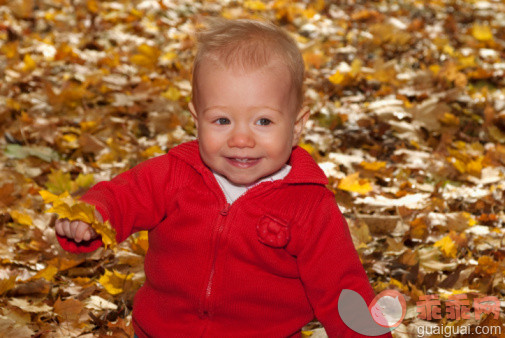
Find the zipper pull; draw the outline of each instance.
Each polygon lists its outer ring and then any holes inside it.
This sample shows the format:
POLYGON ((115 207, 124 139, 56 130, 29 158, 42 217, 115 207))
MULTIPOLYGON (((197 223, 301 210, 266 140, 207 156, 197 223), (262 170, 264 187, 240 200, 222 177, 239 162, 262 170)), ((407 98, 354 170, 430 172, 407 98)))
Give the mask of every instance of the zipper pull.
POLYGON ((220 210, 220 214, 223 216, 226 216, 227 215, 231 205, 228 203, 227 202, 222 210, 220 210))

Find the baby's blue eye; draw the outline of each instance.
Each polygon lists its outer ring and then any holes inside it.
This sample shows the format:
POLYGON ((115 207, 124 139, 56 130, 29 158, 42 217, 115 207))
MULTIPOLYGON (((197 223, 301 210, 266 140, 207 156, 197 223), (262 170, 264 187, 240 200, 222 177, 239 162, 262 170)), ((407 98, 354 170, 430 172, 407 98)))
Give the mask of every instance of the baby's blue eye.
POLYGON ((266 126, 267 125, 271 124, 272 123, 269 119, 265 118, 262 118, 258 120, 257 124, 266 126))
POLYGON ((215 122, 220 125, 230 124, 228 123, 230 123, 229 119, 225 118, 218 118, 215 122))

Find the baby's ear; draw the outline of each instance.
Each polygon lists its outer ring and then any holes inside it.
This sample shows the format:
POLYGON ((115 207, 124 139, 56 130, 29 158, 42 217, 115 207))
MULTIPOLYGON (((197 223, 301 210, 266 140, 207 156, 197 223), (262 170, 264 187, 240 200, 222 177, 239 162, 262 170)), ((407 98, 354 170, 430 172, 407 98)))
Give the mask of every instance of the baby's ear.
POLYGON ((310 115, 310 110, 307 106, 303 106, 300 110, 297 115, 295 122, 294 129, 293 146, 296 146, 298 143, 304 127, 310 115))
POLYGON ((195 123, 196 128, 198 129, 198 122, 196 110, 194 105, 192 101, 190 101, 188 105, 188 107, 193 118, 195 123))

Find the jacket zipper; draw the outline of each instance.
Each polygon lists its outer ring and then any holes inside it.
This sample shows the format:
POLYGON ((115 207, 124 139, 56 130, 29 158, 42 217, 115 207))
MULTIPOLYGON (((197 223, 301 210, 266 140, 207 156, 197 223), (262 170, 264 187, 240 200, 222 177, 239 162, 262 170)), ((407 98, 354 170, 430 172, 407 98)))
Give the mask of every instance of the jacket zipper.
MULTIPOLYGON (((215 272, 215 266, 216 262, 217 254, 222 233, 224 229, 224 218, 228 215, 231 205, 226 200, 226 198, 221 190, 221 188, 219 187, 221 194, 217 194, 218 199, 224 199, 225 203, 223 208, 219 212, 221 216, 221 220, 218 227, 216 240, 213 249, 213 256, 211 265, 211 269, 207 283, 201 314, 202 318, 209 317, 210 315, 210 298, 212 294, 213 289, 213 283, 215 272)), ((245 196, 249 194, 251 190, 255 190, 260 185, 266 182, 262 182, 256 186, 249 189, 236 200, 232 204, 237 204, 237 201, 242 200, 245 196)))
POLYGON ((203 305, 202 315, 205 317, 209 316, 210 304, 210 295, 211 297, 215 271, 215 267, 218 250, 221 237, 224 227, 225 220, 224 219, 228 214, 231 205, 227 202, 224 207, 220 211, 221 218, 217 232, 215 244, 213 250, 213 256, 209 278, 207 284, 205 291, 205 297, 203 305))

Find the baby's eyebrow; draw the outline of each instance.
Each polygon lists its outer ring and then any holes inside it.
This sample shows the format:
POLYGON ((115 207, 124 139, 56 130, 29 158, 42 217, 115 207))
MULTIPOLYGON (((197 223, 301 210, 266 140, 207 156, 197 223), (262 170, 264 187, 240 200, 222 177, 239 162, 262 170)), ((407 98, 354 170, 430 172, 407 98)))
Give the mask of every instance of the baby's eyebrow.
POLYGON ((202 113, 204 113, 210 110, 217 109, 224 109, 227 107, 223 106, 210 106, 212 107, 208 107, 203 110, 202 113))
POLYGON ((257 106, 259 107, 255 107, 253 108, 263 109, 267 108, 266 109, 274 111, 280 114, 282 114, 282 111, 278 109, 268 106, 257 106))
POLYGON ((270 106, 264 105, 262 106, 255 106, 249 107, 249 109, 261 112, 265 110, 268 110, 282 115, 283 113, 281 109, 272 107, 270 106))
MULTIPOLYGON (((254 107, 250 107, 247 109, 252 109, 259 110, 266 109, 282 114, 282 111, 278 109, 268 106, 252 106, 254 107)), ((210 110, 219 109, 225 110, 228 107, 219 105, 217 106, 213 106, 203 109, 202 113, 204 113, 210 110)))

